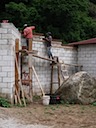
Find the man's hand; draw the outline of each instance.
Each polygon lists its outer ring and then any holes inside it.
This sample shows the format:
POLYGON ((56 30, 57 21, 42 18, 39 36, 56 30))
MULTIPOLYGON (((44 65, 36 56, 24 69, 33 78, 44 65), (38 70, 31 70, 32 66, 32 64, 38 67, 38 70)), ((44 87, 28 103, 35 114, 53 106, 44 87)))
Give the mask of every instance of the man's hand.
POLYGON ((46 38, 41 38, 44 40, 46 40, 46 38))
POLYGON ((41 38, 44 40, 48 42, 50 41, 46 38, 41 38))

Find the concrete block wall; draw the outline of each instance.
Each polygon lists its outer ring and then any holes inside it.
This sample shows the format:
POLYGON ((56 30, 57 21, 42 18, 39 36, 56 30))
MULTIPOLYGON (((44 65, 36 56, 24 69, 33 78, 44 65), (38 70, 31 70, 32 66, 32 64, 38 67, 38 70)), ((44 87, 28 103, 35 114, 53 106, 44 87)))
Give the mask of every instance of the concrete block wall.
POLYGON ((82 65, 83 65, 83 70, 88 72, 88 73, 94 77, 96 77, 96 44, 89 44, 85 45, 79 45, 78 48, 78 63, 82 65))
MULTIPOLYGON (((15 40, 18 38, 20 41, 21 42, 21 36, 18 30, 19 29, 16 29, 14 25, 10 23, 1 23, 0 30, 0 96, 6 97, 12 101, 14 93, 15 75, 15 61, 14 56, 15 44, 15 40)), ((66 64, 76 64, 83 65, 83 70, 88 72, 90 74, 95 77, 96 75, 96 70, 95 72, 96 66, 96 48, 95 46, 96 44, 84 45, 78 45, 78 48, 67 46, 61 46, 61 42, 55 41, 53 41, 52 44, 52 50, 53 56, 57 56, 59 57, 59 61, 63 61, 66 64)), ((49 61, 34 57, 32 57, 32 62, 34 66, 41 84, 43 88, 45 93, 49 93, 50 92, 51 76, 51 68, 50 63, 49 61)), ((47 58, 48 58, 47 54, 46 45, 42 40, 43 36, 40 36, 34 35, 33 42, 33 50, 37 50, 38 51, 37 55, 47 58)), ((35 76, 34 73, 32 77, 33 86, 33 90, 34 94, 41 94, 41 91, 35 76)), ((76 72, 74 66, 67 66, 64 68, 68 69, 69 76, 76 72)), ((57 68, 55 65, 54 70, 54 80, 56 83, 57 79, 57 68)), ((23 64, 23 70, 27 70, 25 71, 28 72, 28 67, 27 63, 25 64, 23 64)), ((56 84, 54 84, 53 89, 54 92, 58 87, 58 85, 56 84)), ((28 61, 28 57, 25 57, 26 62, 28 61)), ((25 45, 23 40, 22 45, 25 45)), ((20 45, 21 48, 21 43, 20 45)))
POLYGON ((1 23, 0 30, 0 95, 6 97, 12 102, 13 98, 14 91, 15 77, 15 64, 14 57, 15 43, 15 39, 19 38, 17 39, 21 40, 21 36, 19 32, 15 27, 13 24, 9 23, 1 23))
MULTIPOLYGON (((51 78, 51 69, 50 62, 46 60, 34 57, 32 58, 32 62, 34 66, 36 71, 41 84, 43 88, 45 93, 49 93, 50 92, 51 78)), ((58 56, 60 61, 63 61, 64 63, 71 64, 76 64, 77 62, 77 49, 76 49, 72 47, 65 46, 61 46, 61 42, 59 42, 57 43, 56 41, 52 43, 52 50, 53 56, 58 56)), ((33 47, 32 45, 33 50, 37 50, 38 51, 37 55, 47 58, 48 58, 47 54, 46 45, 43 41, 43 39, 42 41, 43 36, 34 36, 33 41, 33 47)), ((33 79, 32 77, 33 86, 33 90, 34 94, 41 94, 40 88, 37 81, 35 76, 33 72, 33 79)), ((56 65, 54 68, 54 82, 58 81, 57 70, 56 65)), ((65 67, 69 70, 69 74, 70 76, 73 72, 74 74, 74 67, 70 67, 69 66, 65 67)), ((58 88, 58 84, 54 84, 53 87, 53 91, 54 91, 58 88)), ((28 70, 27 66, 26 65, 24 66, 23 64, 23 70, 28 70)), ((23 41, 24 43, 24 40, 23 41)))

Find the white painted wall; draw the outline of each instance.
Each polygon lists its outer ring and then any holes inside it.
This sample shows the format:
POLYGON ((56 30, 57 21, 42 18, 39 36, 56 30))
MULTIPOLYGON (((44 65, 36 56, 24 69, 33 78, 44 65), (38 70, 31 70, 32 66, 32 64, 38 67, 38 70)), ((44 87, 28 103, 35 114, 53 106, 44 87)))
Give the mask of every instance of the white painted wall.
POLYGON ((0 30, 0 95, 6 97, 11 100, 12 103, 12 101, 14 92, 15 76, 15 64, 14 57, 15 43, 15 39, 18 38, 20 39, 21 36, 19 32, 15 27, 13 24, 9 23, 1 23, 0 30))

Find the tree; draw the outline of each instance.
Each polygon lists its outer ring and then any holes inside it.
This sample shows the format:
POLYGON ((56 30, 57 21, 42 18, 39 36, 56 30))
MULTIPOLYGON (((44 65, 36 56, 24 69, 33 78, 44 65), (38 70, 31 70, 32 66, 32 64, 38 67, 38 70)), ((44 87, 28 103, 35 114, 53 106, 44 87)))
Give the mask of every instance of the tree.
POLYGON ((23 25, 26 21, 27 23, 27 15, 28 13, 26 5, 22 3, 17 4, 13 2, 8 3, 10 4, 6 4, 6 10, 8 17, 9 20, 14 23, 16 27, 22 27, 22 23, 23 25))
POLYGON ((60 38, 64 40, 66 42, 72 42, 90 38, 95 37, 96 33, 95 27, 96 27, 95 15, 96 11, 96 6, 94 0, 55 0, 14 0, 13 2, 9 2, 12 0, 7 0, 3 1, 3 10, 5 6, 5 12, 3 11, 4 12, 0 15, 3 19, 5 17, 15 24, 16 27, 22 27, 24 23, 28 23, 30 25, 34 25, 36 26, 36 30, 37 32, 46 33, 47 31, 51 31, 53 35, 54 38, 60 38))

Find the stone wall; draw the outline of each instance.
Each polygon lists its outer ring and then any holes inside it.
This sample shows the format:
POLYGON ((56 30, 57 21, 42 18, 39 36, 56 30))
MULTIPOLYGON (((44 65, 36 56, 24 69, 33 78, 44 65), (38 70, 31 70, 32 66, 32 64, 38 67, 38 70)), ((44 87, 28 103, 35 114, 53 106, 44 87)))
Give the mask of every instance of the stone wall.
POLYGON ((78 63, 82 65, 83 65, 83 70, 88 72, 88 73, 94 77, 96 77, 96 44, 89 44, 87 45, 78 45, 78 63))
POLYGON ((20 41, 20 36, 21 36, 17 29, 15 28, 13 24, 9 23, 1 23, 0 26, 1 24, 0 29, 0 95, 4 97, 7 97, 12 102, 14 92, 15 76, 15 67, 14 54, 15 52, 14 53, 15 47, 15 39, 18 38, 19 38, 20 41))

